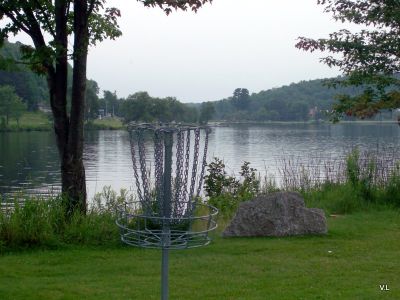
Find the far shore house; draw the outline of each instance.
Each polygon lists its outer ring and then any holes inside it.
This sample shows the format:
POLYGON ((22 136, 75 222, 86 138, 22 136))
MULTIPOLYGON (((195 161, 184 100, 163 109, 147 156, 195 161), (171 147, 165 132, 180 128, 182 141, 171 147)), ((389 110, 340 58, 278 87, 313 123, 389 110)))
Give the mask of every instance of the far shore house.
POLYGON ((38 106, 38 110, 47 114, 50 114, 52 112, 50 107, 42 103, 39 103, 38 106))
POLYGON ((312 108, 309 110, 309 117, 315 119, 316 116, 318 112, 318 107, 316 106, 312 108))

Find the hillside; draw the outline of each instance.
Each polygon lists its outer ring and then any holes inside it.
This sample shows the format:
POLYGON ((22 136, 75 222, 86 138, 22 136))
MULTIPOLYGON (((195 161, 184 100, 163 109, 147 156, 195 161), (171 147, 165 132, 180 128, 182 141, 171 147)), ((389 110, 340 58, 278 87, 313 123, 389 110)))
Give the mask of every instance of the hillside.
MULTIPOLYGON (((27 64, 22 63, 22 57, 20 49, 22 44, 18 42, 12 43, 5 41, 4 45, 0 48, 0 86, 7 85, 13 86, 17 95, 22 98, 22 101, 25 102, 29 111, 34 111, 38 110, 39 106, 50 107, 49 93, 46 78, 43 74, 40 76, 30 70, 27 64)), ((88 79, 87 81, 86 98, 86 118, 96 118, 98 114, 98 110, 101 106, 98 95, 100 90, 96 81, 88 79)), ((68 64, 68 95, 67 93, 68 108, 70 104, 72 76, 72 66, 68 64)))
MULTIPOLYGON (((257 93, 251 93, 245 88, 236 89, 231 96, 220 100, 207 103, 191 103, 185 104, 172 101, 153 98, 149 96, 136 98, 135 94, 130 98, 122 99, 108 100, 105 93, 104 99, 99 99, 98 95, 100 90, 95 80, 88 80, 87 89, 87 104, 86 110, 87 118, 97 118, 99 110, 107 111, 107 107, 113 107, 113 114, 122 117, 126 120, 142 120, 173 119, 178 116, 175 121, 209 119, 219 121, 241 122, 254 121, 258 122, 273 121, 309 121, 327 119, 326 112, 330 110, 337 94, 348 94, 353 95, 359 92, 361 88, 353 88, 355 87, 332 89, 324 85, 325 79, 303 81, 280 87, 261 91, 257 93), (172 113, 180 104, 179 114, 172 113), (117 109, 124 104, 126 109, 117 109), (160 111, 164 112, 163 118, 160 117, 160 111), (146 105, 148 99, 153 105, 146 105), (170 107, 171 111, 164 109, 170 107)), ((7 64, 7 70, 0 70, 0 85, 11 85, 15 87, 16 92, 23 100, 27 104, 28 110, 36 110, 40 104, 49 107, 49 99, 46 80, 44 76, 39 76, 30 71, 26 65, 22 64, 12 65, 7 64)), ((4 46, 0 50, 0 68, 5 66, 2 62, 2 58, 17 60, 21 60, 21 55, 19 49, 21 43, 10 43, 6 41, 4 46)), ((383 114, 385 118, 391 118, 390 114, 383 114)))
POLYGON ((46 80, 44 76, 39 76, 30 71, 26 65, 22 64, 10 64, 12 60, 21 61, 21 56, 19 48, 22 44, 18 42, 16 43, 10 43, 5 41, 4 46, 0 50, 0 63, 7 59, 7 64, 1 64, 4 69, 0 69, 0 86, 5 85, 10 85, 14 87, 17 94, 27 105, 28 110, 37 110, 39 103, 47 103, 49 98, 47 84, 46 80))
POLYGON ((235 89, 233 96, 217 101, 213 102, 215 110, 214 120, 240 121, 302 121, 323 119, 326 118, 325 112, 331 108, 337 94, 354 94, 358 92, 360 88, 341 88, 335 89, 324 86, 324 79, 316 79, 318 80, 303 81, 284 86, 250 94, 247 89, 235 89))

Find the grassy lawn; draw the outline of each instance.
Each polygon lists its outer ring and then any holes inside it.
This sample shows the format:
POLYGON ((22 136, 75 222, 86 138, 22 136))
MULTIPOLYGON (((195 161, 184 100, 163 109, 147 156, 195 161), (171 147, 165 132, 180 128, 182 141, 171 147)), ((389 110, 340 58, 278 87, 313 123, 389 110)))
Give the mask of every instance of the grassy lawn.
POLYGON ((19 130, 51 130, 52 128, 52 124, 48 117, 48 115, 42 112, 25 112, 21 117, 19 121, 19 128, 16 120, 11 118, 9 121, 8 128, 6 129, 14 131, 19 130))
POLYGON ((101 119, 98 119, 91 121, 89 126, 86 128, 91 129, 109 129, 113 130, 122 129, 124 128, 124 126, 119 118, 105 118, 101 119))
MULTIPOLYGON (((19 121, 19 127, 16 120, 12 118, 9 121, 8 127, 3 130, 7 131, 32 130, 52 130, 53 127, 48 115, 42 112, 25 112, 21 117, 19 121)), ((93 120, 86 124, 86 129, 97 130, 111 130, 124 129, 124 125, 123 125, 121 120, 117 118, 105 118, 93 120)))
MULTIPOLYGON (((328 236, 284 238, 239 238, 223 239, 217 234, 212 244, 206 247, 188 250, 172 251, 170 255, 170 299, 354 299, 400 299, 400 211, 382 211, 371 213, 360 213, 333 218, 329 218, 329 232, 328 236), (390 291, 380 291, 381 284, 387 284, 390 291)), ((0 256, 0 299, 159 299, 160 281, 160 251, 132 248, 121 246, 93 248, 75 246, 56 250, 34 250, 26 252, 13 253, 0 256)))

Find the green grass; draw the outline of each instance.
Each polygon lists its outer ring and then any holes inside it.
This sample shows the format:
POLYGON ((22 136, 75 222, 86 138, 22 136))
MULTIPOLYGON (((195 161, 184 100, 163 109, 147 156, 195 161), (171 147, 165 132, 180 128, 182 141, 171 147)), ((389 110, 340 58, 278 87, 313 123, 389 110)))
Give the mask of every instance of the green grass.
POLYGON ((122 122, 119 118, 102 118, 104 119, 99 119, 93 120, 86 124, 86 129, 94 129, 101 130, 105 129, 112 130, 124 129, 124 126, 122 122))
MULTIPOLYGON (((378 212, 365 212, 328 219, 330 233, 326 236, 279 238, 239 238, 223 239, 217 234, 212 244, 202 248, 178 251, 172 251, 170 255, 170 299, 362 299, 400 299, 400 262, 398 258, 400 246, 400 211, 387 210, 378 212), (379 284, 387 284, 390 290, 386 292, 380 291, 379 284)), ((160 279, 160 251, 139 249, 122 246, 95 247, 81 246, 71 246, 57 250, 29 251, 10 253, 0 257, 0 299, 159 299, 160 279)))
POLYGON ((51 130, 52 128, 52 123, 49 119, 48 115, 42 112, 25 112, 21 117, 19 121, 19 127, 16 120, 11 118, 8 125, 4 130, 7 131, 31 130, 38 130, 42 131, 51 130))
MULTIPOLYGON (((0 127, 0 131, 43 131, 52 130, 53 127, 51 119, 51 116, 42 112, 25 112, 19 121, 19 127, 15 119, 11 118, 7 127, 2 129, 0 127)), ((125 128, 121 120, 117 118, 106 118, 102 119, 98 119, 89 121, 85 126, 85 129, 94 130, 116 130, 125 128)))

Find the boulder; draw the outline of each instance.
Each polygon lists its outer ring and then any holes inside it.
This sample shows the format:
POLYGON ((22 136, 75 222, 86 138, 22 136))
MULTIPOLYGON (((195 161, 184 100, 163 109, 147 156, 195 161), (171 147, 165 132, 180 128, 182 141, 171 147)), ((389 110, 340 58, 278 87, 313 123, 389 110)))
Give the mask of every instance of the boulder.
POLYGON ((241 203, 234 217, 222 234, 225 237, 232 237, 269 236, 277 237, 297 235, 320 234, 327 234, 327 229, 326 218, 323 210, 316 208, 306 208, 303 197, 298 193, 292 192, 279 192, 271 194, 259 196, 252 200, 241 203))

